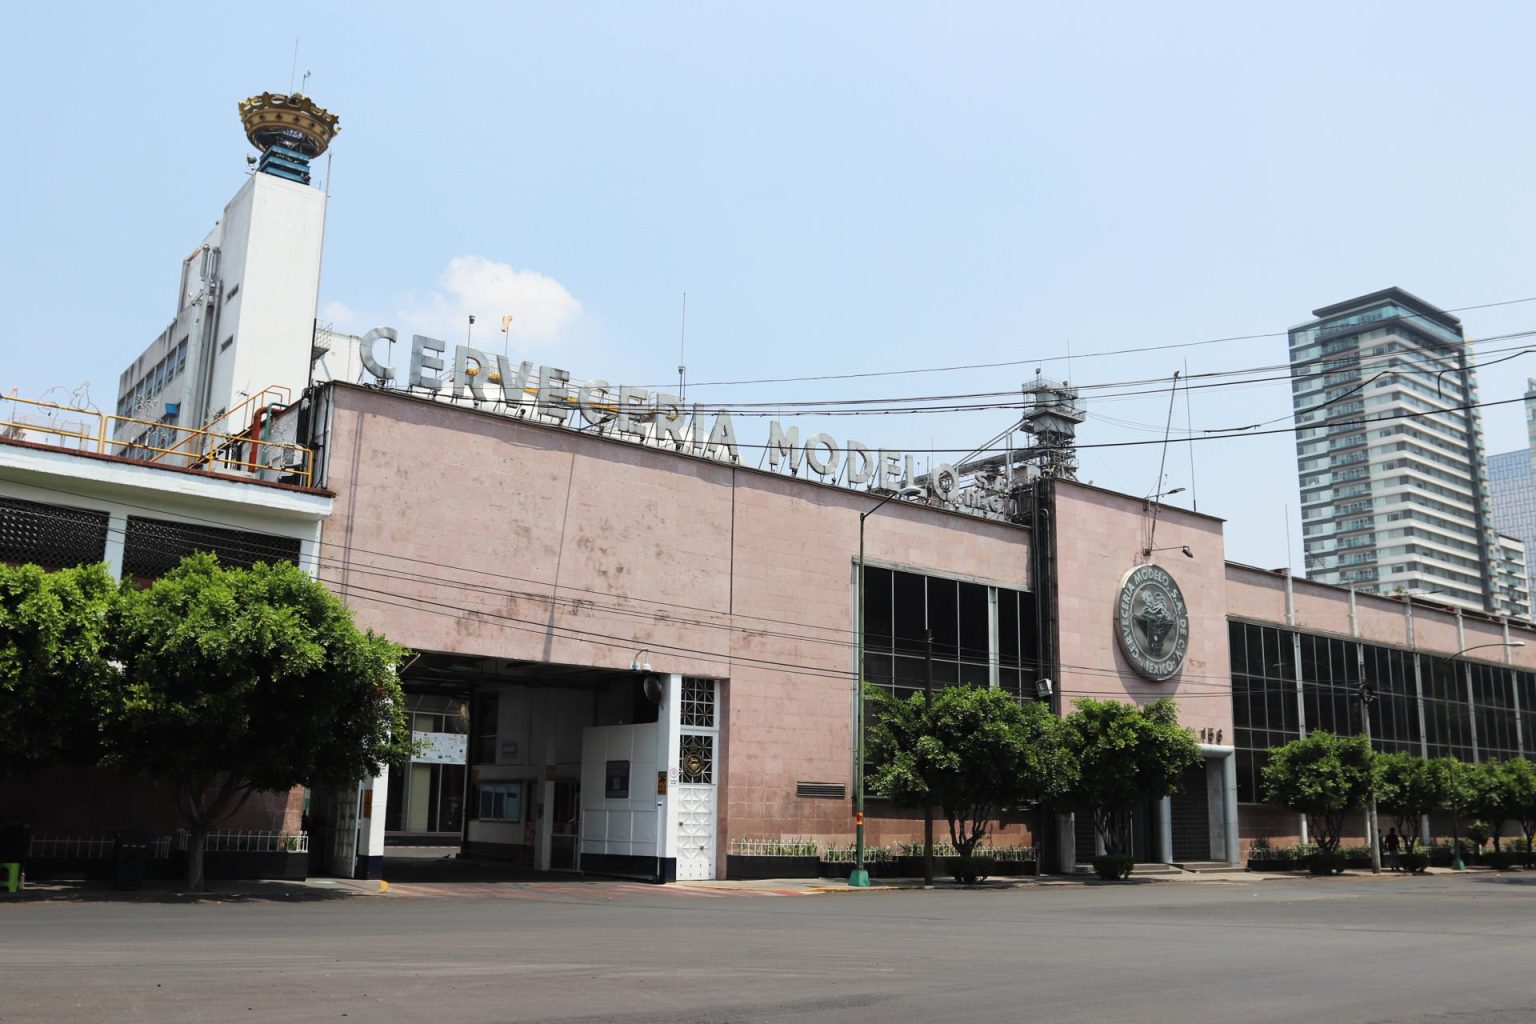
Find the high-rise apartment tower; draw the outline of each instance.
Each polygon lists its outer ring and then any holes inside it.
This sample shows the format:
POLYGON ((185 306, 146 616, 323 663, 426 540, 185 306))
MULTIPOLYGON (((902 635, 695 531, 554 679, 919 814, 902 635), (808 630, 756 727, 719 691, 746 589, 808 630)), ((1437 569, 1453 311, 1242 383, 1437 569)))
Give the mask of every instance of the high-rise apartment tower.
POLYGON ((1366 592, 1411 595, 1502 615, 1530 617, 1523 544, 1495 533, 1474 380, 1459 319, 1395 286, 1312 311, 1316 319, 1290 330, 1290 352, 1306 575, 1324 584, 1353 585, 1366 592))

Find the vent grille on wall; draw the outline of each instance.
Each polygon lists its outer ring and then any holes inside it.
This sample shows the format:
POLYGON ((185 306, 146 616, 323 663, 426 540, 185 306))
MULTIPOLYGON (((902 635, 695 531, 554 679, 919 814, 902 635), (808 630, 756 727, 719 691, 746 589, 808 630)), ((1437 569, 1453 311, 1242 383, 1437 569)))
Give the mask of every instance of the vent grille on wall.
POLYGON ((813 782, 799 781, 796 786, 797 797, 831 798, 840 799, 846 797, 846 785, 841 783, 813 782))

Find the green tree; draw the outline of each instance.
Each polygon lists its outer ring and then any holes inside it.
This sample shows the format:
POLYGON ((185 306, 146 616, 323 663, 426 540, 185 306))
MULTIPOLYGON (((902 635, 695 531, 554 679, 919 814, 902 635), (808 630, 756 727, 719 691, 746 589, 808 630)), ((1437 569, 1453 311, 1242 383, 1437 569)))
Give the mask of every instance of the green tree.
POLYGON ((1121 701, 1076 700, 1073 712, 1063 719, 1068 748, 1077 763, 1078 776, 1066 799, 1076 810, 1089 813, 1108 854, 1130 854, 1130 814, 1143 801, 1160 799, 1178 790, 1183 772, 1202 763, 1202 755, 1191 731, 1178 725, 1176 703, 1164 698, 1141 708, 1121 701))
POLYGON ((871 685, 865 689, 873 714, 868 746, 872 768, 869 787, 902 807, 938 806, 948 823, 951 840, 958 854, 970 857, 1003 807, 1050 800, 1062 793, 1074 778, 1074 764, 1062 744, 1061 723, 1045 706, 1031 702, 1022 704, 1003 691, 959 685, 936 691, 929 706, 920 693, 902 701, 871 685))
POLYGON ((189 832, 187 883, 194 890, 203 886, 203 855, 207 833, 235 813, 253 791, 286 791, 298 785, 347 785, 409 755, 411 744, 395 669, 403 650, 378 635, 358 630, 344 606, 322 586, 289 562, 225 569, 210 555, 193 555, 144 591, 124 590, 113 617, 115 653, 123 666, 122 689, 110 722, 111 764, 172 784, 181 820, 189 832))
POLYGON ((1478 763, 1464 764, 1458 769, 1458 779, 1465 792, 1465 810, 1476 820, 1486 824, 1495 852, 1500 851, 1503 826, 1506 820, 1515 815, 1515 801, 1510 778, 1503 762, 1490 761, 1478 763))
POLYGON ((103 566, 93 565, 48 572, 35 565, 12 566, 0 564, 0 777, 63 761, 89 762, 96 760, 102 712, 114 672, 106 656, 108 610, 115 600, 116 586, 103 566))
POLYGON ((1449 771, 1442 759, 1428 760, 1409 753, 1375 754, 1373 765, 1379 812, 1392 818, 1401 836, 1406 852, 1412 853, 1419 836, 1420 824, 1424 817, 1449 805, 1449 771))
POLYGON ((1266 798, 1269 802, 1306 814, 1313 837, 1322 852, 1330 855, 1337 852, 1346 814, 1363 806, 1371 792, 1373 753, 1362 736, 1341 737, 1325 731, 1314 731, 1306 737, 1269 750, 1269 759, 1261 774, 1266 798))
POLYGON ((1528 856, 1536 852, 1536 764, 1525 758, 1516 758, 1503 762, 1509 787, 1510 809, 1509 817, 1518 822, 1526 840, 1528 856))

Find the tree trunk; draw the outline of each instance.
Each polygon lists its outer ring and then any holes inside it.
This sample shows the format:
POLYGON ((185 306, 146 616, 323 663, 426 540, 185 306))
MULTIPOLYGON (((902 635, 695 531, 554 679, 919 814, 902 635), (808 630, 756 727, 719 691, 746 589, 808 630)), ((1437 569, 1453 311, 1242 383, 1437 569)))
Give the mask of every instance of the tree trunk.
POLYGON ((201 892, 206 889, 206 880, 204 870, 204 858, 207 836, 207 827, 195 827, 189 831, 188 838, 186 870, 186 886, 188 891, 201 892))

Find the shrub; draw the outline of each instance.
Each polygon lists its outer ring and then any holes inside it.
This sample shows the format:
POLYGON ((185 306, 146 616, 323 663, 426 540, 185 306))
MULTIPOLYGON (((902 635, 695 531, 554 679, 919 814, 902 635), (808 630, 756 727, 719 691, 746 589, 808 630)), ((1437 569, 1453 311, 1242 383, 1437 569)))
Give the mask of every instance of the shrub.
POLYGON ((1308 871, 1312 874, 1318 876, 1341 874, 1345 870, 1347 857, 1343 854, 1336 852, 1317 852, 1309 855, 1304 859, 1308 871))
POLYGON ((993 858, 985 853, 968 856, 959 856, 948 859, 945 864, 951 871, 956 881, 966 885, 974 885, 986 879, 992 872, 993 858))
POLYGON ((1134 867, 1134 859, 1131 855, 1113 854, 1105 854, 1094 858, 1093 863, 1094 871, 1100 879, 1110 881, 1125 880, 1130 876, 1134 867))
POLYGON ((1488 851, 1483 853, 1481 859, 1487 865, 1498 870, 1509 870, 1513 868, 1524 859, 1524 855, 1513 851, 1488 851))
POLYGON ((1428 852, 1411 852, 1399 854, 1399 864, 1404 871, 1422 875, 1428 866, 1430 858, 1428 852))

